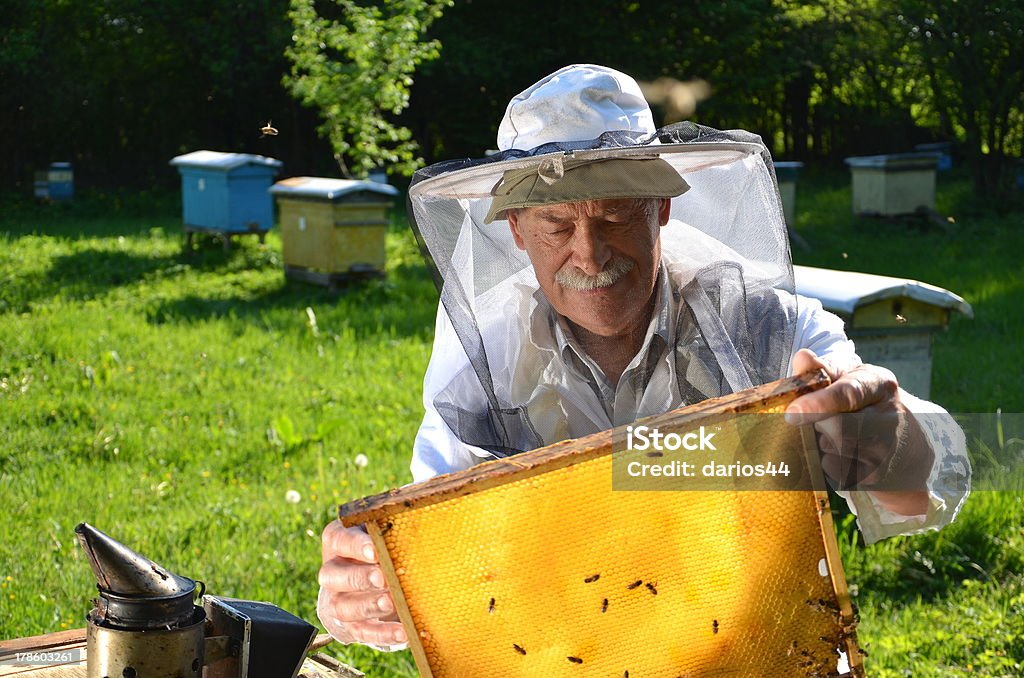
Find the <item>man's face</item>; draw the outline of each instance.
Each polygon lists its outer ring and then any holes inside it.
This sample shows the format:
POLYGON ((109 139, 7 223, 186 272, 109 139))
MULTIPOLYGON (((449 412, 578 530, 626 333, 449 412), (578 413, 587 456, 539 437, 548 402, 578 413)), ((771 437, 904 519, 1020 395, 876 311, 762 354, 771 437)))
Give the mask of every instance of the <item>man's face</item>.
POLYGON ((509 213, 508 219, 517 247, 526 251, 533 265, 541 288, 555 311, 584 329, 601 336, 613 336, 635 330, 638 325, 648 321, 649 306, 660 261, 660 228, 668 221, 670 209, 669 199, 656 200, 650 214, 643 207, 643 201, 607 199, 525 208, 509 213))

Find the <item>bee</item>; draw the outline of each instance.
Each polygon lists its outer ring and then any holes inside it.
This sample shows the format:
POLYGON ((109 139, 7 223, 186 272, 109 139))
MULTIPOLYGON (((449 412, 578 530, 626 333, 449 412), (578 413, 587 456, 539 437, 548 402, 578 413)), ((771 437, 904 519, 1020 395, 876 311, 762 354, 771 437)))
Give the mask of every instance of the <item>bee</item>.
POLYGON ((907 322, 907 320, 903 315, 896 313, 895 318, 898 324, 903 324, 907 322))
POLYGON ((793 653, 797 650, 798 644, 796 640, 792 640, 791 644, 787 650, 787 656, 792 656, 793 653))
POLYGON ((576 664, 581 664, 583 663, 583 659, 577 657, 571 656, 567 657, 568 662, 569 661, 576 664))
POLYGON ((386 535, 393 527, 393 522, 386 522, 380 530, 381 536, 386 535))
POLYGON ((645 584, 646 588, 654 595, 657 595, 658 593, 657 589, 655 587, 652 583, 649 582, 645 584))
POLYGON ((262 127, 260 131, 262 132, 260 139, 267 136, 276 136, 280 133, 277 129, 272 126, 272 121, 268 120, 265 126, 262 127))
POLYGON ((646 452, 646 456, 651 458, 655 458, 662 457, 664 456, 663 452, 657 451, 646 452))
POLYGON ((595 574, 591 576, 584 579, 585 584, 586 583, 591 583, 595 582, 599 579, 600 575, 601 574, 595 574))
POLYGON ((513 647, 515 651, 521 655, 525 655, 527 654, 526 650, 517 644, 513 644, 513 647))
POLYGON ((629 678, 629 672, 627 669, 625 672, 624 670, 623 678, 629 678))
POLYGON ((642 585, 642 580, 636 580, 636 581, 626 586, 627 590, 632 590, 642 585))
POLYGON ((863 648, 858 646, 857 650, 858 654, 865 657, 869 656, 869 653, 863 648))
POLYGON ((494 612, 495 606, 495 598, 491 597, 489 602, 488 613, 491 614, 494 612))
POLYGON ((719 623, 717 619, 714 619, 712 626, 714 635, 715 634, 717 634, 719 629, 719 623))
POLYGON ((608 599, 604 598, 602 603, 601 612, 605 613, 608 607, 608 599))

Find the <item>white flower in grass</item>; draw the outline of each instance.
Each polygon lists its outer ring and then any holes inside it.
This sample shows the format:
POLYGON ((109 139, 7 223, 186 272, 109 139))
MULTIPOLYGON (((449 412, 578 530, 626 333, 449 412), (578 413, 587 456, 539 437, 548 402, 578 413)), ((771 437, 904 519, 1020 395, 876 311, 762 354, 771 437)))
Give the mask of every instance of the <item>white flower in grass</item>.
POLYGON ((296 504, 301 501, 301 497, 300 493, 294 490, 288 490, 285 495, 285 500, 289 503, 296 504))
POLYGON ((368 457, 364 454, 360 453, 354 457, 354 463, 356 467, 361 469, 367 467, 368 463, 368 457))

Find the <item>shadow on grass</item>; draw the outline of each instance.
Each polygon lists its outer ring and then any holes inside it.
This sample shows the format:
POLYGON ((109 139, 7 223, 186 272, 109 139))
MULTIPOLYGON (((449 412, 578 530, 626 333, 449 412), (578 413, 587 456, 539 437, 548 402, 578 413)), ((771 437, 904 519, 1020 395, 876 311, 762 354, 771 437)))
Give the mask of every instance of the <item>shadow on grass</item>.
POLYGON ((74 252, 53 257, 50 267, 43 271, 24 273, 10 277, 0 289, 0 311, 30 312, 32 304, 58 298, 73 302, 99 298, 114 288, 134 284, 151 279, 179 276, 191 270, 228 272, 247 269, 257 269, 274 265, 276 255, 268 250, 249 248, 238 248, 227 254, 218 243, 164 256, 105 248, 92 248, 79 244, 74 252))
POLYGON ((148 234, 154 227, 172 232, 181 230, 181 203, 178 191, 150 190, 146 191, 119 191, 108 193, 88 193, 77 196, 73 201, 64 203, 40 203, 21 195, 7 194, 0 197, 4 210, 0 218, 0 232, 13 239, 34 235, 46 235, 58 238, 75 240, 98 237, 136 236, 148 234))
POLYGON ((294 311, 301 311, 308 307, 331 309, 331 313, 345 317, 345 324, 361 337, 386 333, 399 337, 423 335, 433 329, 437 295, 424 263, 406 264, 391 267, 385 279, 354 280, 334 292, 318 285, 284 279, 282 270, 280 286, 255 294, 243 292, 217 298, 193 295, 167 301, 152 308, 146 315, 152 324, 185 324, 214 319, 236 319, 245 324, 281 331, 291 331, 295 329, 294 311))

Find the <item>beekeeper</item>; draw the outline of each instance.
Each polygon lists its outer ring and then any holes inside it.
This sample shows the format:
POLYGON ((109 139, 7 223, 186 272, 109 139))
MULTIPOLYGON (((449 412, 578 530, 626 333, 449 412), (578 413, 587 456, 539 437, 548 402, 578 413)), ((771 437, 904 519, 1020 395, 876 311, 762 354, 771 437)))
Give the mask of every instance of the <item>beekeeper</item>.
MULTIPOLYGON (((818 301, 796 296, 784 218, 769 153, 757 135, 681 123, 657 130, 637 82, 621 72, 595 65, 571 65, 548 76, 512 99, 498 128, 498 153, 483 160, 442 162, 417 172, 409 191, 410 217, 443 282, 433 350, 424 383, 425 416, 414 444, 412 471, 416 481, 567 439, 579 437, 817 367, 828 371, 832 385, 793 401, 786 417, 817 422, 824 471, 855 513, 866 541, 938 528, 952 520, 968 492, 970 470, 962 432, 942 409, 902 391, 890 371, 860 362, 839 318, 823 310, 818 301), (856 422, 833 414, 861 412, 856 422)), ((394 650, 407 642, 368 535, 334 521, 323 532, 318 613, 327 630, 339 640, 394 650)))

